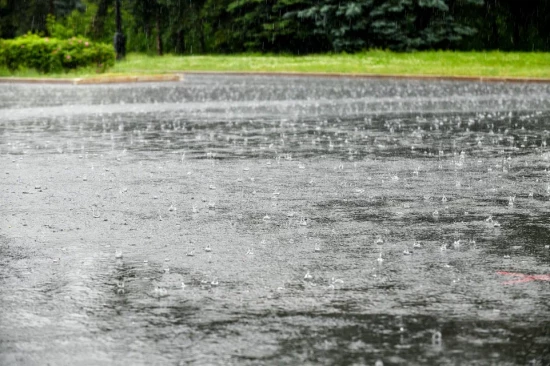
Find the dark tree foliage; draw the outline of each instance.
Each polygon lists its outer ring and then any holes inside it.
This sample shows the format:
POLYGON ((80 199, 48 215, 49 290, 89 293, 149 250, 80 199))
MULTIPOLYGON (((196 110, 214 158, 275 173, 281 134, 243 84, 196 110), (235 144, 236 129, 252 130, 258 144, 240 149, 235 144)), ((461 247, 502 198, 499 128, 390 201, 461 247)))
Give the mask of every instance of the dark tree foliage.
POLYGON ((512 0, 485 0, 481 11, 475 14, 468 14, 472 24, 479 30, 479 36, 467 40, 459 46, 463 49, 498 49, 508 51, 514 50, 523 51, 550 51, 550 0, 530 0, 526 1, 512 0))
POLYGON ((49 3, 53 4, 54 14, 55 16, 64 17, 71 13, 72 11, 76 10, 82 12, 86 9, 85 5, 79 0, 54 0, 49 3))
POLYGON ((165 50, 176 53, 199 53, 207 51, 206 39, 208 32, 203 11, 205 3, 201 0, 194 1, 186 0, 125 0, 126 7, 132 18, 132 23, 129 27, 134 39, 131 46, 132 50, 149 51, 153 47, 159 55, 165 50), (150 46, 154 39, 154 47, 150 46))
MULTIPOLYGON (((429 49, 486 50, 498 49, 503 50, 550 51, 550 0, 268 0, 122 0, 123 26, 127 39, 127 50, 161 54, 165 52, 184 54, 198 53, 261 52, 276 52, 303 53, 341 51, 351 52, 372 48, 392 49, 402 51, 429 49)), ((48 34, 47 17, 51 13, 59 23, 70 18, 75 25, 75 11, 86 12, 80 19, 86 20, 86 36, 98 41, 111 42, 114 34, 114 0, 0 0, 0 38, 13 38, 27 32, 48 34)))
POLYGON ((290 15, 307 7, 313 6, 313 1, 309 0, 234 0, 228 4, 226 9, 232 22, 230 34, 232 43, 239 46, 238 51, 286 52, 307 53, 331 50, 330 46, 325 37, 315 32, 315 22, 306 21, 290 15))
MULTIPOLYGON (((372 47, 399 50, 429 49, 436 48, 449 48, 455 46, 466 36, 472 36, 475 32, 475 28, 455 18, 450 10, 450 0, 365 0, 353 1, 323 0, 310 7, 293 13, 297 18, 311 20, 315 22, 315 32, 324 35, 331 43, 335 51, 353 51, 372 47)), ((481 0, 461 0, 460 5, 461 11, 469 7, 482 5, 481 0)), ((457 9, 453 1, 453 10, 457 9)))
POLYGON ((114 3, 114 0, 97 0, 97 10, 93 17, 91 26, 92 30, 92 37, 95 39, 100 39, 104 38, 105 26, 105 22, 108 15, 109 7, 112 7, 114 3))
POLYGON ((85 11, 85 5, 79 0, 0 0, 0 38, 13 38, 28 32, 43 33, 47 33, 47 17, 49 14, 62 19, 74 10, 85 11))

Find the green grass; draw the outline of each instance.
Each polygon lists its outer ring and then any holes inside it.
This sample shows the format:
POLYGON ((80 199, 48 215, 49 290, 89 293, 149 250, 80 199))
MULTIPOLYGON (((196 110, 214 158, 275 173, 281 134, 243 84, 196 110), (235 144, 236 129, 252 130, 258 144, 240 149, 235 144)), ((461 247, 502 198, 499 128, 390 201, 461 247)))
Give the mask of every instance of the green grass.
MULTIPOLYGON (((396 53, 388 51, 369 51, 355 54, 330 54, 301 56, 248 54, 240 55, 222 55, 184 56, 166 55, 161 57, 138 54, 131 54, 123 61, 116 64, 106 75, 158 74, 175 72, 194 71, 266 72, 344 73, 357 74, 437 75, 448 76, 505 77, 521 77, 550 78, 550 53, 492 52, 467 52, 433 51, 406 53, 396 53)), ((50 77, 82 77, 99 76, 91 69, 69 73, 46 75, 50 77)), ((14 76, 29 77, 44 76, 30 70, 10 74, 7 70, 0 69, 0 76, 14 76)))
POLYGON ((0 77, 16 77, 39 78, 72 78, 95 77, 105 75, 108 73, 98 74, 94 68, 82 68, 77 70, 73 70, 69 72, 54 73, 48 74, 39 73, 36 69, 21 69, 14 72, 9 71, 6 67, 0 66, 0 77))

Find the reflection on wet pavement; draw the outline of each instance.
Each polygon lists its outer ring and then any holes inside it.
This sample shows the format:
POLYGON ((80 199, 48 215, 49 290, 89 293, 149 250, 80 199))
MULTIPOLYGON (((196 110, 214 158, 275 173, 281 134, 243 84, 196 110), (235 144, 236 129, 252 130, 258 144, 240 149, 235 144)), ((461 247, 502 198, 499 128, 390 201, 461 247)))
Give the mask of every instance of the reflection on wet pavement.
POLYGON ((550 232, 549 213, 550 191, 550 86, 543 84, 509 84, 297 78, 191 76, 181 83, 88 87, 11 85, 0 88, 0 202, 4 218, 0 225, 0 364, 212 364, 501 365, 550 365, 550 232))

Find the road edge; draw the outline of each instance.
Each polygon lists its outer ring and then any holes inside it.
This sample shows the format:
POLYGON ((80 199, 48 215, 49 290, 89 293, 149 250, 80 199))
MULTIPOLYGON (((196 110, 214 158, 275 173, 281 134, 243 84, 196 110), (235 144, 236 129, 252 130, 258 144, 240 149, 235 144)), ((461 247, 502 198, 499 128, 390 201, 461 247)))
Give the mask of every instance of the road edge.
POLYGON ((293 72, 257 72, 253 71, 249 72, 243 71, 174 71, 164 74, 140 75, 129 76, 119 75, 90 77, 88 78, 37 78, 15 77, 0 77, 0 83, 48 84, 61 84, 84 85, 107 84, 146 83, 147 82, 176 82, 184 80, 185 75, 256 76, 308 77, 371 79, 425 80, 426 81, 455 81, 478 82, 497 82, 538 83, 550 83, 550 78, 506 77, 464 76, 426 75, 402 74, 374 74, 352 73, 315 73, 293 72))

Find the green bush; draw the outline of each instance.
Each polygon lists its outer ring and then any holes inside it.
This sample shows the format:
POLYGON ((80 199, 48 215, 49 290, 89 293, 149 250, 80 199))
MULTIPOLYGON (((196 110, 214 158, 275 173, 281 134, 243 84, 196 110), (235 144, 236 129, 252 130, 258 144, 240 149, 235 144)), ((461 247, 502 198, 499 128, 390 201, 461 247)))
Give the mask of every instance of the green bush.
POLYGON ((14 71, 23 68, 35 69, 42 73, 50 73, 54 72, 67 71, 83 67, 96 67, 98 72, 103 72, 109 67, 113 66, 115 61, 115 54, 112 46, 104 44, 91 42, 85 38, 77 37, 62 40, 54 38, 40 37, 34 34, 28 34, 11 40, 0 40, 0 66, 7 67, 10 71, 14 71))

